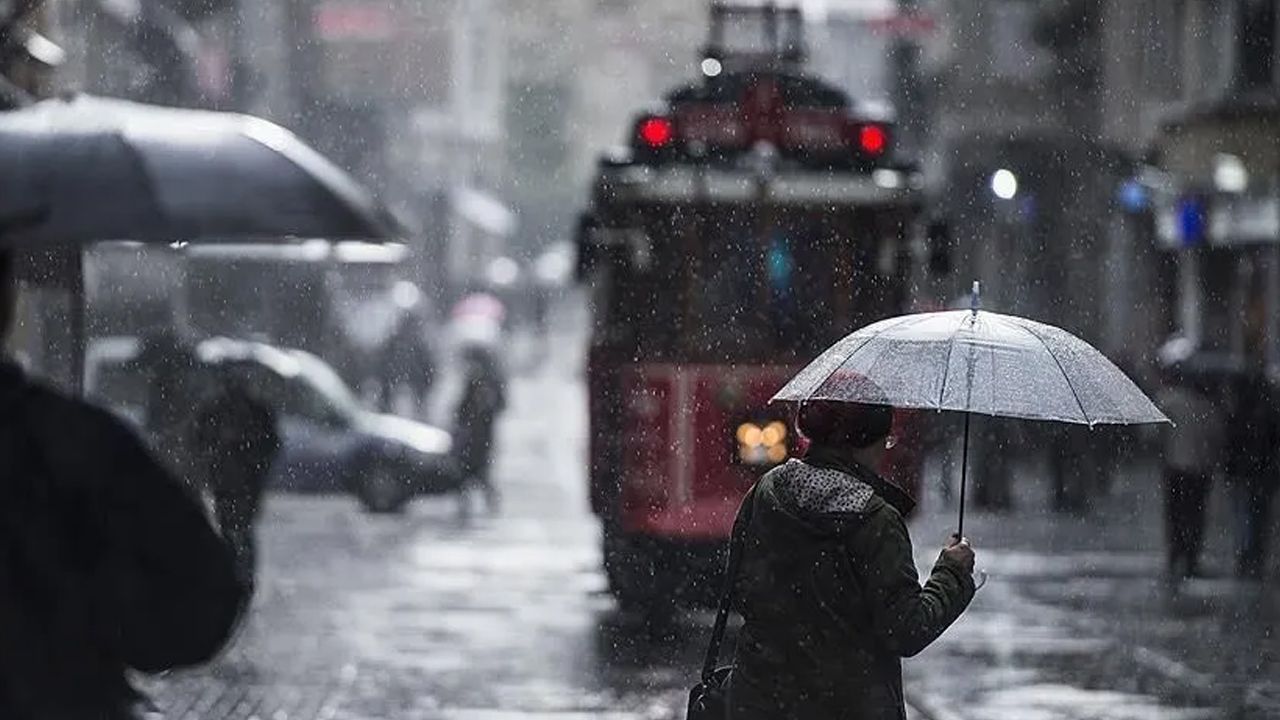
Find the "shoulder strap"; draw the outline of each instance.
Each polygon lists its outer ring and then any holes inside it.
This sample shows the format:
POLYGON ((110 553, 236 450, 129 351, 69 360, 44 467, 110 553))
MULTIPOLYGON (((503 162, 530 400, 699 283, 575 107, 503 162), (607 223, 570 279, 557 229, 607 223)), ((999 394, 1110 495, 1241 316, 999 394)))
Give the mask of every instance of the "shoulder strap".
POLYGON ((702 672, 703 682, 709 681, 717 663, 733 601, 734 590, 744 550, 746 533, 752 515, 757 484, 752 486, 742 501, 733 526, 729 545, 727 562, 719 608, 705 657, 702 672))

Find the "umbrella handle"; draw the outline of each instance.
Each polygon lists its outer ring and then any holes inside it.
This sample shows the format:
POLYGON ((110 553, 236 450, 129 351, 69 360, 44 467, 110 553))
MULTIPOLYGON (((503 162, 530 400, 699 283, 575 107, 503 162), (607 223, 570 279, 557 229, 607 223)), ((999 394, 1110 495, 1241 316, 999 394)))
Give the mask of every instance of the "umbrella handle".
POLYGON ((959 512, 957 532, 957 536, 963 540, 964 534, 963 534, 967 481, 967 475, 968 463, 971 413, 965 413, 964 434, 961 469, 961 479, 959 499, 959 512))

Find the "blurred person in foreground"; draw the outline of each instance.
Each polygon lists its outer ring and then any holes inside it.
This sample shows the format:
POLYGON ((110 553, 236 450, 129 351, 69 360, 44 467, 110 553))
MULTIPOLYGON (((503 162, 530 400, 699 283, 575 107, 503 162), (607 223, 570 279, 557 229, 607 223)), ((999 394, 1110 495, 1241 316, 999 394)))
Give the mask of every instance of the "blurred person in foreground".
POLYGON ((214 395, 197 411, 193 427, 192 445, 196 448, 196 463, 205 490, 212 496, 215 517, 221 530, 232 546, 238 577, 251 592, 255 584, 257 560, 256 525, 270 468, 281 446, 276 415, 271 408, 256 398, 239 382, 231 378, 220 377, 215 380, 214 395))
MULTIPOLYGON (((150 456, 139 438, 109 413, 31 382, 15 365, 0 362, 0 475, 4 480, 0 509, 0 713, 5 720, 123 720, 136 717, 143 700, 127 679, 128 670, 155 672, 203 663, 215 655, 231 635, 246 598, 246 588, 237 580, 229 547, 209 523, 199 502, 150 456)), ((15 294, 10 253, 0 251, 0 335, 8 336, 15 294)))
POLYGON ((499 508, 500 494, 491 477, 491 469, 496 421, 506 404, 506 382, 492 349, 470 343, 463 351, 464 375, 462 396, 455 410, 454 427, 456 455, 464 481, 459 492, 459 514, 463 517, 470 516, 470 490, 477 488, 483 493, 489 514, 496 514, 499 508))
POLYGON ((1195 382, 1176 366, 1167 366, 1163 372, 1163 386, 1157 396, 1160 407, 1175 424, 1164 427, 1163 478, 1165 486, 1167 557, 1169 575, 1174 578, 1188 578, 1200 575, 1199 565, 1205 526, 1206 506, 1214 475, 1222 457, 1224 428, 1221 414, 1200 383, 1195 382))
POLYGON ((904 517, 914 504, 909 496, 873 472, 891 445, 892 409, 886 406, 817 401, 806 404, 798 414, 798 429, 812 444, 802 460, 791 460, 764 475, 745 501, 736 522, 746 524, 744 551, 735 587, 735 607, 746 621, 738 641, 728 700, 732 720, 776 719, 853 720, 905 719, 900 658, 918 654, 958 618, 974 596, 974 554, 967 541, 953 536, 937 561, 927 582, 921 587, 904 517))
POLYGON ((1232 486, 1237 534, 1236 570, 1239 577, 1246 579, 1260 579, 1266 566, 1266 552, 1269 541, 1271 508, 1280 482, 1280 418, 1276 407, 1277 397, 1264 371, 1259 367, 1243 373, 1233 381, 1231 410, 1227 424, 1226 453, 1226 471, 1232 486))

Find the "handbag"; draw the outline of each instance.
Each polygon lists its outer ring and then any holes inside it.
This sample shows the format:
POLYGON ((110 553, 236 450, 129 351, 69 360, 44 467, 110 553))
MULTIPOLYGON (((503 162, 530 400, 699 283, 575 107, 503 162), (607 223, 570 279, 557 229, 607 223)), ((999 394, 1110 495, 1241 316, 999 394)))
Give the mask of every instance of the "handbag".
POLYGON ((687 713, 688 720, 726 720, 728 716, 727 694, 733 666, 717 667, 721 646, 723 641, 745 545, 745 537, 751 516, 756 486, 753 486, 744 498, 734 522, 729 545, 728 556, 719 606, 699 680, 690 691, 687 713))

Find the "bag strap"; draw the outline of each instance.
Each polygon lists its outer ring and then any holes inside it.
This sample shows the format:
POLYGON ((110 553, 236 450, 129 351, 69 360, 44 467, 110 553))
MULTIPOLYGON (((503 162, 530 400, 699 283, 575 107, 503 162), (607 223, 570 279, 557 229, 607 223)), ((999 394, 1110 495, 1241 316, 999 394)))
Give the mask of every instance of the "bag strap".
POLYGON ((744 550, 747 530, 752 515, 757 484, 752 486, 744 498, 736 515, 730 539, 727 562, 719 608, 705 657, 701 676, 704 683, 709 682, 717 664, 733 600, 734 592, 744 550))

